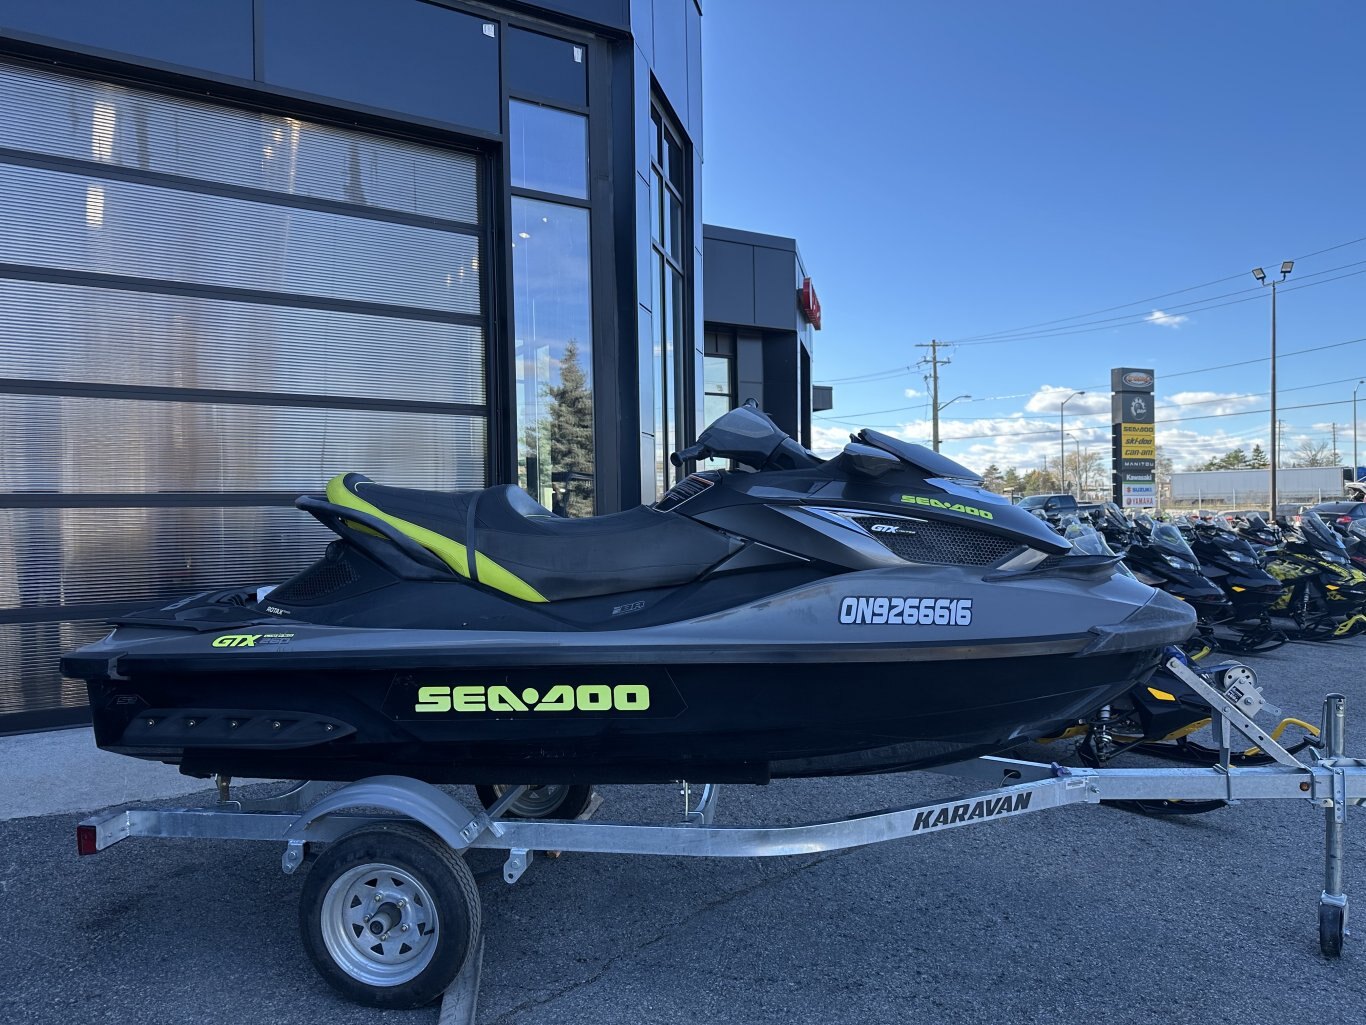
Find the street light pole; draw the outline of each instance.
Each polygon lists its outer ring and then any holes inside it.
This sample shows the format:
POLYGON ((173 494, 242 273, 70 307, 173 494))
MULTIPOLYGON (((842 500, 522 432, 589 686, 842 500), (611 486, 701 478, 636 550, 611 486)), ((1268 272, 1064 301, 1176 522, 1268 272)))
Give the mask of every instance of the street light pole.
POLYGON ((1065 406, 1073 398, 1086 394, 1085 391, 1076 391, 1063 400, 1060 406, 1060 450, 1059 473, 1059 491, 1066 491, 1065 470, 1065 437, 1066 437, 1064 416, 1065 406))
POLYGON ((1366 383, 1366 379, 1358 381, 1357 385, 1353 391, 1353 448, 1352 477, 1354 481, 1358 479, 1358 434, 1357 411, 1357 392, 1361 385, 1366 383))
POLYGON ((1277 505, 1277 472, 1279 455, 1277 438, 1276 333, 1276 286, 1285 279, 1293 269, 1293 261, 1283 261, 1280 271, 1281 275, 1280 280, 1269 280, 1261 267, 1255 268, 1252 272, 1259 284, 1271 286, 1271 299, 1270 414, 1271 429, 1270 450, 1270 486, 1269 491, 1271 520, 1275 524, 1277 505))
POLYGON ((1076 435, 1071 432, 1067 432, 1067 436, 1071 438, 1074 442, 1074 464, 1076 476, 1076 484, 1079 498, 1083 491, 1082 468, 1080 453, 1080 442, 1076 435))

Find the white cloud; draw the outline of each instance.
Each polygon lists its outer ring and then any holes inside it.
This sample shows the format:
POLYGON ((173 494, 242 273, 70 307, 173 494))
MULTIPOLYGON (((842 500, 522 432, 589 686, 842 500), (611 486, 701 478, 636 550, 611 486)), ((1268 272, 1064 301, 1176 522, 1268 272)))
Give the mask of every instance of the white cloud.
POLYGON ((1168 314, 1158 309, 1154 309, 1145 319, 1149 323, 1171 328, 1176 330, 1189 319, 1186 315, 1168 314))
POLYGON ((1219 415, 1242 411, 1256 406, 1262 399, 1258 396, 1247 393, 1222 393, 1211 391, 1187 391, 1165 396, 1159 406, 1159 410, 1169 414, 1177 409, 1189 409, 1189 416, 1219 415))
POLYGON ((1050 413, 1056 415, 1063 401, 1067 400, 1066 413, 1069 417, 1076 414, 1109 412, 1110 406, 1110 394, 1108 390, 1085 393, 1069 400, 1068 396, 1073 394, 1078 390, 1071 387, 1045 385, 1030 397, 1025 407, 1026 411, 1033 413, 1050 413))
POLYGON ((918 390, 912 387, 909 387, 904 390, 904 394, 906 398, 914 398, 923 397, 925 393, 918 390))

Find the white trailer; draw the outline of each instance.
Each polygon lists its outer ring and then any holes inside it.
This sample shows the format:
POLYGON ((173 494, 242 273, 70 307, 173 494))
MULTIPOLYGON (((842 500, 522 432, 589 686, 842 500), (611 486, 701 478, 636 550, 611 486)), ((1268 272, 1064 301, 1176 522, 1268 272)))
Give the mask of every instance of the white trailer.
MULTIPOLYGON (((1269 500, 1270 471, 1266 468, 1176 472, 1171 475, 1171 502, 1175 505, 1219 505, 1231 507, 1266 507, 1269 500)), ((1278 498, 1283 503, 1308 504, 1339 499, 1344 496, 1344 483, 1350 479, 1350 470, 1345 467, 1281 467, 1277 473, 1278 498)))

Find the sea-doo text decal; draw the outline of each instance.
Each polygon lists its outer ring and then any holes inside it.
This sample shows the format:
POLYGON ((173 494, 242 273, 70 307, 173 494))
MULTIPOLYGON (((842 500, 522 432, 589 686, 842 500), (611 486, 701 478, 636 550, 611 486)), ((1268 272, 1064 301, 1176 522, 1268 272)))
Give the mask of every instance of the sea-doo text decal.
POLYGON ((894 596, 848 596, 841 600, 839 620, 842 624, 966 626, 971 625, 973 598, 925 598, 894 596))
POLYGON ((914 495, 902 495, 900 499, 901 503, 923 506, 962 513, 988 520, 995 519, 990 511, 961 503, 953 503, 929 497, 914 495))
POLYGON ((294 637, 294 633, 265 633, 261 634, 234 634, 222 635, 212 640, 212 646, 218 648, 236 648, 286 644, 294 637))
POLYGON ((976 820, 1027 811, 1032 797, 1032 791, 1024 791, 1011 795, 971 800, 930 808, 917 813, 912 826, 912 832, 933 830, 958 825, 976 820))
POLYGON ((553 686, 542 696, 538 690, 530 687, 517 691, 507 686, 462 685, 454 686, 431 685, 418 687, 414 711, 419 713, 548 712, 605 711, 640 712, 650 708, 650 689, 644 684, 623 684, 612 686, 601 684, 584 684, 576 687, 561 684, 553 686))

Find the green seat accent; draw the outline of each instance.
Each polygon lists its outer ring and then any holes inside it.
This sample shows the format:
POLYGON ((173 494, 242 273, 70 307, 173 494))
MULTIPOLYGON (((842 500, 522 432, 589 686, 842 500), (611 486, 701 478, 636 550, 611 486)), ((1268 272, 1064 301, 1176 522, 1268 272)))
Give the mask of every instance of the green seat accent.
MULTIPOLYGON (((412 522, 388 514, 354 494, 344 485, 345 474, 336 476, 329 481, 326 490, 327 500, 333 504, 369 514, 391 525, 436 555, 461 577, 471 578, 467 546, 412 522)), ((478 581, 482 584, 528 602, 547 602, 546 598, 524 581, 481 553, 475 552, 478 581)))

